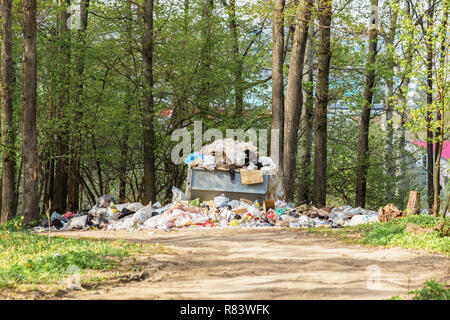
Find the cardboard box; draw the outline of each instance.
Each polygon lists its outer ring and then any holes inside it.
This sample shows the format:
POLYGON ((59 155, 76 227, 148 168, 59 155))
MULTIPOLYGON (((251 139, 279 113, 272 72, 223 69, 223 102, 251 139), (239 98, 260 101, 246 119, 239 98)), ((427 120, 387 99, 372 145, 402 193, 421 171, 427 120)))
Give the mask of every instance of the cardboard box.
POLYGON ((275 211, 275 200, 264 200, 263 203, 263 212, 266 213, 270 209, 274 209, 275 211))
POLYGON ((264 181, 262 173, 260 170, 249 170, 241 169, 240 172, 242 185, 246 185, 257 184, 263 183, 264 181))

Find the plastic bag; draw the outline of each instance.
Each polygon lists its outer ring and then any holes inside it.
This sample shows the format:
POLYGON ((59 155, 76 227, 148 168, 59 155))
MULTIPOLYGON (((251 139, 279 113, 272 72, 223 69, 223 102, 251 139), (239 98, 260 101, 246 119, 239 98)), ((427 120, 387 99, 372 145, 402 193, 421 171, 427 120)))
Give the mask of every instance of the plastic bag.
POLYGON ((131 211, 136 212, 145 207, 144 206, 144 205, 139 202, 135 202, 130 204, 127 206, 127 209, 131 211))
POLYGON ((173 195, 172 199, 172 203, 177 203, 175 202, 187 200, 185 194, 179 189, 175 187, 173 187, 172 190, 173 195))
POLYGON ((88 216, 86 215, 78 217, 73 217, 69 222, 65 230, 82 229, 86 226, 88 216))
POLYGON ((214 199, 214 203, 217 208, 228 205, 229 201, 229 199, 223 195, 219 196, 216 196, 214 199))
POLYGON ((152 217, 152 213, 153 211, 151 207, 147 206, 148 207, 144 207, 138 210, 133 216, 134 222, 135 220, 137 224, 141 224, 145 223, 148 219, 152 217))
POLYGON ((184 162, 189 165, 190 164, 197 160, 203 160, 203 156, 197 152, 193 152, 195 153, 192 153, 186 158, 184 162))
POLYGON ((144 224, 144 228, 149 229, 151 229, 161 227, 167 223, 167 217, 159 215, 155 216, 154 216, 147 220, 144 224))
POLYGON ((112 218, 116 213, 118 211, 116 207, 112 205, 113 206, 108 207, 107 211, 107 215, 105 215, 109 218, 112 218))
POLYGON ((262 213, 260 209, 254 204, 250 206, 247 209, 250 214, 254 217, 261 217, 261 213, 262 213))
POLYGON ((361 224, 365 224, 369 222, 378 222, 379 220, 378 216, 370 215, 354 215, 351 220, 346 223, 345 222, 345 226, 353 226, 361 224))
POLYGON ((301 216, 300 217, 296 222, 292 223, 290 223, 290 227, 314 227, 315 225, 314 221, 310 218, 305 215, 301 216))
POLYGON ((156 203, 152 205, 153 210, 154 209, 157 209, 162 207, 160 202, 156 202, 156 203))
POLYGON ((97 204, 99 208, 100 207, 106 208, 109 207, 113 202, 115 205, 116 201, 115 198, 114 198, 111 196, 106 194, 98 198, 97 204))
POLYGON ((229 202, 228 205, 231 206, 232 209, 234 209, 238 207, 239 207, 240 203, 238 200, 233 200, 229 202))
POLYGON ((65 220, 62 215, 55 211, 54 211, 51 216, 51 222, 52 222, 56 219, 61 221, 65 221, 65 220))
POLYGON ((216 161, 215 156, 209 155, 204 155, 203 162, 203 166, 207 168, 210 171, 214 170, 214 169, 216 165, 216 161))

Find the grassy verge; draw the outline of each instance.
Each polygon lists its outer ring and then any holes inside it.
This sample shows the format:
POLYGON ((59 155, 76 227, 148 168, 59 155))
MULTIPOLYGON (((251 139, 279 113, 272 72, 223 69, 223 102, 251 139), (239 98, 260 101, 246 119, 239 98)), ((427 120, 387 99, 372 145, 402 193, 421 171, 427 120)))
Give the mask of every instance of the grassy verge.
POLYGON ((114 274, 120 266, 122 270, 130 270, 133 266, 129 265, 124 269, 123 264, 125 258, 130 257, 126 262, 133 261, 132 257, 136 255, 165 252, 167 249, 159 245, 122 241, 68 239, 44 235, 33 234, 27 231, 22 231, 22 226, 16 220, 0 227, 0 288, 16 288, 23 285, 45 285, 58 286, 75 272, 79 273, 85 283, 105 280, 105 274, 114 274))
POLYGON ((386 223, 381 222, 365 224, 352 227, 347 227, 340 229, 331 229, 323 228, 309 229, 308 232, 319 233, 327 233, 335 236, 344 241, 364 245, 390 247, 399 247, 425 250, 432 253, 441 253, 450 256, 450 236, 445 236, 440 232, 436 231, 431 233, 423 233, 417 234, 406 232, 406 228, 409 222, 425 227, 433 227, 439 224, 443 218, 436 218, 426 215, 415 215, 399 219, 395 219, 386 223))

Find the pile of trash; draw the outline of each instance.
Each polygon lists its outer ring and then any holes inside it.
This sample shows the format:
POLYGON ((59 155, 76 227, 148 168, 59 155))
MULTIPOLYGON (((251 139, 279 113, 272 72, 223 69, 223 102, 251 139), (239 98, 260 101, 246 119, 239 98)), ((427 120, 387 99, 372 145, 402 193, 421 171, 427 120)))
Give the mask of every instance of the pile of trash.
POLYGON ((239 227, 243 228, 262 227, 285 227, 298 228, 331 227, 335 228, 379 221, 377 212, 363 209, 346 206, 326 210, 306 205, 295 207, 281 200, 267 200, 261 204, 257 201, 251 201, 247 199, 231 200, 223 195, 217 196, 212 200, 201 202, 198 198, 191 201, 186 200, 182 191, 173 187, 173 202, 163 206, 159 202, 154 204, 150 203, 146 206, 138 202, 131 203, 117 204, 114 198, 108 195, 101 196, 93 209, 80 211, 76 214, 69 212, 62 215, 56 212, 44 219, 41 226, 34 229, 35 232, 48 232, 49 222, 51 230, 67 231, 72 230, 143 230, 160 229, 168 231, 175 228, 190 228, 207 227, 228 228, 239 227))
POLYGON ((262 174, 271 175, 276 174, 277 170, 277 166, 270 157, 259 157, 256 146, 254 146, 252 142, 242 142, 229 138, 216 140, 212 143, 203 147, 199 152, 195 152, 191 154, 186 158, 185 163, 192 167, 198 167, 206 169, 210 171, 217 169, 228 170, 233 169, 260 170, 262 174))
POLYGON ((197 167, 204 168, 210 171, 217 170, 229 170, 231 179, 236 169, 240 169, 242 185, 262 183, 263 179, 262 175, 269 175, 268 191, 265 196, 272 200, 266 200, 261 203, 243 198, 238 199, 229 199, 224 194, 216 196, 208 201, 201 202, 199 198, 189 201, 183 192, 175 187, 172 188, 173 195, 172 202, 163 207, 159 202, 145 206, 139 202, 118 204, 114 198, 108 195, 101 196, 93 208, 76 213, 68 212, 63 215, 57 212, 44 219, 41 226, 34 229, 35 233, 49 230, 142 230, 157 229, 170 230, 176 228, 214 227, 227 228, 240 227, 244 228, 261 227, 299 227, 303 228, 320 227, 337 227, 352 226, 364 223, 379 221, 377 212, 346 206, 325 210, 306 205, 297 207, 279 199, 282 194, 280 182, 277 175, 277 166, 270 157, 259 157, 256 147, 250 142, 240 142, 233 139, 218 140, 189 155, 184 162, 192 168, 197 167))

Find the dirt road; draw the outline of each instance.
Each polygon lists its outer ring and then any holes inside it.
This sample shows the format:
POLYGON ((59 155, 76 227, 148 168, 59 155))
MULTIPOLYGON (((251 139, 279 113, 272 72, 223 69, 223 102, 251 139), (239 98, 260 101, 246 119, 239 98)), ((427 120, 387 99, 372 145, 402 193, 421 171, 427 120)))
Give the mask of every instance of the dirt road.
POLYGON ((304 231, 260 230, 255 231, 241 230, 191 230, 170 232, 159 231, 153 232, 71 232, 60 234, 65 236, 113 239, 121 238, 130 240, 157 243, 173 248, 174 253, 139 258, 139 262, 149 275, 143 280, 114 286, 100 286, 97 290, 73 291, 63 297, 70 299, 332 299, 384 299, 396 295, 405 296, 409 290, 419 287, 423 281, 433 278, 440 281, 450 279, 450 258, 443 256, 426 254, 398 248, 389 249, 361 247, 344 243, 337 240, 304 231))

